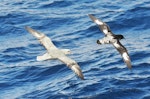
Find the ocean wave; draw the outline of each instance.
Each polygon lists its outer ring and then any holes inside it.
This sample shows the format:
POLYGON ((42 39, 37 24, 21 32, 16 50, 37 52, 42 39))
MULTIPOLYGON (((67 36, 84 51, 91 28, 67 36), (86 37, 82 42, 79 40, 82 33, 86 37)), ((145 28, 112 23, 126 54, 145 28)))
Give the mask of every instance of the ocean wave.
POLYGON ((43 0, 19 1, 10 1, 6 0, 0 4, 1 5, 0 24, 0 41, 1 45, 0 50, 0 89, 0 98, 5 99, 9 97, 13 99, 19 99, 34 98, 39 99, 43 98, 48 99, 60 99, 58 98, 67 99, 87 99, 85 98, 94 99, 98 98, 105 99, 125 99, 132 98, 149 99, 149 93, 150 73, 149 69, 150 64, 149 59, 150 54, 149 51, 150 47, 149 40, 150 36, 149 35, 149 1, 124 1, 117 1, 113 2, 109 0, 107 1, 83 1, 75 0, 71 1, 55 0, 47 1, 43 0), (24 26, 29 26, 36 30, 45 34, 49 37, 57 47, 62 49, 65 48, 71 49, 72 53, 68 56, 76 61, 80 66, 85 77, 85 80, 81 80, 64 64, 57 60, 49 60, 40 62, 36 61, 36 56, 46 53, 45 49, 36 38, 25 30, 24 26), (105 36, 99 29, 96 24, 92 22, 88 16, 91 13, 102 20, 107 23, 115 34, 123 34, 126 39, 120 41, 128 50, 132 63, 132 70, 128 69, 121 56, 112 45, 100 45, 96 44, 96 40, 104 37, 105 36))
POLYGON ((61 0, 63 1, 59 0, 61 1, 55 1, 48 3, 48 2, 45 4, 41 4, 43 5, 39 8, 45 8, 43 9, 50 8, 63 8, 68 7, 72 5, 72 2, 70 1, 65 1, 61 0))

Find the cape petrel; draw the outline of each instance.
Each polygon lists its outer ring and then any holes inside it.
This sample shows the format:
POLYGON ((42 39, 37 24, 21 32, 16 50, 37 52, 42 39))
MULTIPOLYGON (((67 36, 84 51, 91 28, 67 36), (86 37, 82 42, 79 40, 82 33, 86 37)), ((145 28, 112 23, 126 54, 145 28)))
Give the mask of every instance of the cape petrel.
POLYGON ((74 71, 76 75, 77 75, 82 79, 84 79, 84 77, 81 70, 79 66, 75 61, 70 58, 66 56, 66 54, 70 54, 70 50, 68 49, 59 49, 52 43, 51 39, 44 34, 37 31, 27 26, 28 27, 25 27, 26 30, 39 40, 42 45, 44 46, 47 51, 47 53, 45 53, 45 54, 41 56, 37 56, 37 61, 42 61, 50 59, 57 59, 66 64, 70 69, 74 71))
POLYGON ((97 40, 97 44, 111 44, 116 48, 123 58, 124 61, 129 69, 131 69, 132 68, 131 63, 131 61, 128 53, 127 50, 120 42, 121 39, 124 39, 124 36, 122 35, 117 35, 113 34, 111 30, 110 31, 110 27, 104 22, 103 22, 99 19, 98 19, 92 15, 91 14, 87 15, 90 17, 92 21, 96 23, 101 31, 105 34, 105 37, 101 39, 97 40))

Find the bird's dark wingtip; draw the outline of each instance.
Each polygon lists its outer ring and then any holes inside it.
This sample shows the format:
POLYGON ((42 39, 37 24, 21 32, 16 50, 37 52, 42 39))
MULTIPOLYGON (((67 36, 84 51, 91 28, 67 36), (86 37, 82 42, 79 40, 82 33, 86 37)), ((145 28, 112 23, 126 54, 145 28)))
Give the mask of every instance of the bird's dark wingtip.
POLYGON ((81 77, 81 80, 85 80, 84 77, 81 77))
POLYGON ((25 26, 25 29, 29 31, 30 30, 32 29, 28 26, 25 26))
POLYGON ((27 28, 29 28, 29 26, 25 26, 25 30, 27 28))
POLYGON ((81 75, 78 75, 81 80, 84 80, 84 77, 82 73, 79 74, 81 75))
POLYGON ((88 14, 88 16, 94 16, 92 14, 88 14))
POLYGON ((92 20, 94 18, 93 14, 88 14, 88 15, 92 20))
POLYGON ((132 70, 132 66, 131 66, 127 68, 130 70, 132 70))

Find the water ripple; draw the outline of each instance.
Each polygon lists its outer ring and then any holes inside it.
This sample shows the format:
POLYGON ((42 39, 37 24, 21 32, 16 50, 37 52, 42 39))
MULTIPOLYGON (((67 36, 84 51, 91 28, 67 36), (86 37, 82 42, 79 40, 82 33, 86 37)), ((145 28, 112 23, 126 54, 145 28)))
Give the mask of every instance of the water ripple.
POLYGON ((70 0, 66 1, 62 0, 55 0, 47 1, 45 0, 13 1, 6 0, 1 2, 0 17, 0 45, 1 43, 0 52, 0 89, 0 98, 5 99, 9 97, 12 99, 19 99, 34 98, 39 99, 43 98, 48 99, 87 99, 126 99, 130 98, 139 99, 149 99, 149 93, 150 89, 149 85, 150 81, 150 72, 149 68, 150 64, 149 60, 150 52, 149 54, 150 47, 149 38, 150 40, 149 31, 149 10, 150 12, 149 4, 150 2, 146 0, 138 1, 139 0, 129 1, 124 0, 122 1, 94 1, 90 0, 88 1, 70 0), (72 50, 72 54, 68 56, 76 61, 80 65, 86 80, 81 80, 64 64, 57 60, 51 60, 39 62, 36 61, 36 56, 44 54, 46 52, 44 47, 29 33, 24 28, 25 26, 29 26, 49 36, 57 47, 62 48, 67 48, 72 50), (88 15, 89 14, 93 14, 108 24, 114 33, 124 35, 126 39, 120 42, 128 49, 132 62, 133 70, 128 70, 127 68, 118 52, 110 45, 100 45, 96 44, 96 40, 104 37, 104 33, 100 32, 96 24, 92 22, 88 15))

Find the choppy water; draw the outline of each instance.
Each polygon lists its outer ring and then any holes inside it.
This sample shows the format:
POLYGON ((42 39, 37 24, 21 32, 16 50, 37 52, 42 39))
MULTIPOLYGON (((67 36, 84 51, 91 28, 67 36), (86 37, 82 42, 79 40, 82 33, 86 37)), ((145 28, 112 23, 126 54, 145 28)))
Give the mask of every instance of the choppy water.
POLYGON ((150 23, 150 0, 117 0, 112 2, 112 0, 40 0, 0 0, 0 53, 0 99, 72 99, 124 99, 150 99, 150 23), (40 62, 36 62, 36 56, 45 53, 45 50, 33 36, 24 29, 25 26, 29 26, 48 35, 59 48, 68 48, 72 50, 72 54, 68 56, 77 61, 81 67, 86 80, 80 80, 73 72, 60 62, 56 60, 51 60, 40 62), (104 35, 99 30, 95 23, 94 24, 86 14, 93 14, 97 17, 108 23, 113 32, 117 34, 123 34, 126 39, 121 41, 123 45, 127 48, 132 60, 133 69, 132 71, 128 70, 121 57, 117 51, 110 45, 97 45, 95 40, 102 38, 104 35))

